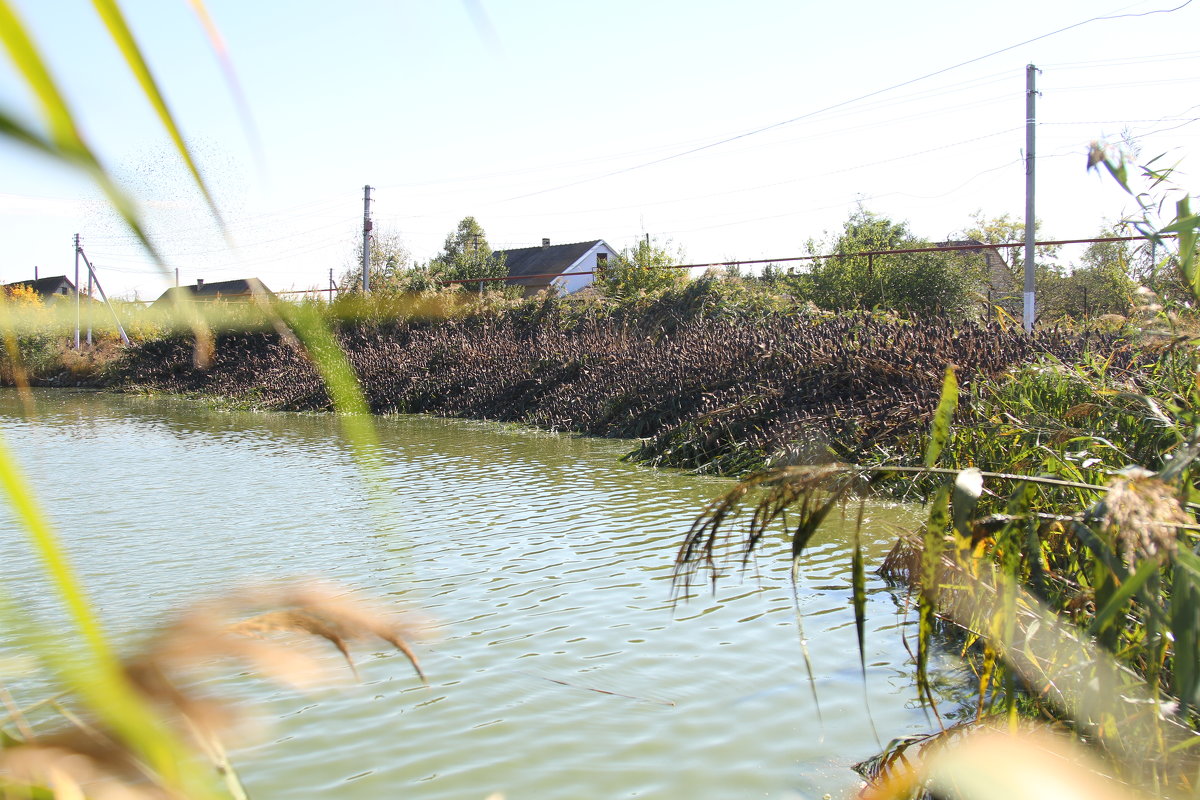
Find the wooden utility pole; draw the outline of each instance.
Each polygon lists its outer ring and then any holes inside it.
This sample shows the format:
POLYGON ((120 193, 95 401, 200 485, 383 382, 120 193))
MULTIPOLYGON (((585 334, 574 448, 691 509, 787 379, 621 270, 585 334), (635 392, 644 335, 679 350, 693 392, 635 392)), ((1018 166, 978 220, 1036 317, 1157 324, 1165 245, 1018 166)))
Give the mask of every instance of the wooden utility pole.
POLYGON ((370 291, 369 279, 370 257, 370 233, 372 226, 370 215, 370 195, 372 188, 367 184, 364 188, 364 212, 362 258, 362 290, 365 295, 370 291))
POLYGON ((1036 111, 1035 102, 1037 93, 1035 89, 1037 69, 1035 65, 1029 64, 1026 69, 1027 84, 1026 95, 1026 188, 1024 289, 1023 322, 1026 333, 1032 333, 1036 313, 1035 294, 1035 258, 1034 254, 1035 230, 1035 145, 1036 111))

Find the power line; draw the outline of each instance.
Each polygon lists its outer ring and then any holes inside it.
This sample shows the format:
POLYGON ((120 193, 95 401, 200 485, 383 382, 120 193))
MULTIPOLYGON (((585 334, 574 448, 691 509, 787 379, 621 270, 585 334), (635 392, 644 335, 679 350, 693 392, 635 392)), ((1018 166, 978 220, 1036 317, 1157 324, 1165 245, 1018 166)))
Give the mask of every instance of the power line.
POLYGON ((1186 0, 1181 5, 1168 9, 1158 9, 1146 12, 1099 16, 1090 18, 950 66, 895 84, 791 118, 657 159, 566 184, 508 198, 504 202, 521 199, 623 174, 697 153, 807 119, 896 90, 992 57, 1093 22, 1146 16, 1162 13, 1172 13, 1188 6, 1194 0, 1186 0))
POLYGON ((1174 61, 1200 58, 1200 51, 1182 51, 1176 53, 1151 55, 1147 56, 1133 56, 1111 59, 1075 62, 1064 62, 1043 64, 1043 69, 1057 72, 1088 68, 1124 66, 1135 64, 1169 63, 1174 61))

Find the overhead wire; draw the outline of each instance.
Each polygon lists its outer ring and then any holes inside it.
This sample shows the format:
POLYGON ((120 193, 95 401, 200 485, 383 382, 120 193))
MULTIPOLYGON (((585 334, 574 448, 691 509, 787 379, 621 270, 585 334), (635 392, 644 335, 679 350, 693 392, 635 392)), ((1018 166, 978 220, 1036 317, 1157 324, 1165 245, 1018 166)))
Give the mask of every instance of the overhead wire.
POLYGON ((582 180, 512 197, 506 200, 521 199, 623 174, 687 156, 801 121, 911 85, 1061 33, 1098 21, 1148 16, 1159 13, 1173 13, 1190 5, 1193 0, 1186 0, 1181 5, 1168 9, 1158 9, 1146 12, 1098 16, 1090 18, 950 66, 843 101, 794 117, 764 126, 657 159, 582 180))

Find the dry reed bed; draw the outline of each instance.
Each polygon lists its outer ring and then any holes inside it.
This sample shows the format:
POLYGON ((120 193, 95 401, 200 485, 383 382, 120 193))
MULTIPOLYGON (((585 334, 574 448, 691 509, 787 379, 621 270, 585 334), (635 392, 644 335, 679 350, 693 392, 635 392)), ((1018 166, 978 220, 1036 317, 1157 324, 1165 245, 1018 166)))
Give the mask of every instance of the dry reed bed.
MULTIPOLYGON (((338 336, 375 413, 420 413, 515 422, 605 437, 645 439, 633 456, 657 464, 733 474, 756 468, 773 459, 828 456, 857 461, 922 429, 937 402, 946 365, 957 365, 961 383, 995 375, 1044 353, 1072 361, 1089 348, 1104 355, 1127 353, 1114 338, 1052 330, 1029 337, 999 328, 935 319, 910 322, 858 314, 819 319, 780 315, 757 319, 632 320, 608 317, 575 319, 551 310, 537 315, 504 312, 436 322, 355 323, 343 325, 338 336)), ((218 397, 269 410, 328 410, 332 404, 316 373, 300 351, 273 333, 231 333, 219 336, 214 362, 207 368, 194 367, 191 343, 180 337, 149 342, 132 350, 118 371, 118 382, 131 388, 218 397)))

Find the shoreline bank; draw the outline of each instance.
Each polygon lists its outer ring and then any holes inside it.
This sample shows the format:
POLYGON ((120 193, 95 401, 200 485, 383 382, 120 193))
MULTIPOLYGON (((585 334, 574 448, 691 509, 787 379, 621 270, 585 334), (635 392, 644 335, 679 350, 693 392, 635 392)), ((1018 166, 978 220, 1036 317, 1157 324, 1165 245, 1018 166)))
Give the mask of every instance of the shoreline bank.
MULTIPOLYGON (((908 439, 923 433, 937 401, 946 366, 955 365, 966 398, 973 383, 1046 356, 1070 362, 1090 350, 1112 358, 1129 349, 1117 336, 1046 330, 1029 337, 993 326, 929 319, 913 322, 858 314, 810 319, 781 315, 749 320, 695 317, 669 326, 614 318, 571 319, 554 313, 537 317, 501 313, 433 322, 346 322, 336 333, 374 414, 416 413, 517 423, 592 436, 642 440, 628 458, 656 466, 735 476, 783 461, 863 461, 904 451, 908 439)), ((127 351, 103 385, 107 389, 206 396, 261 410, 324 411, 332 408, 329 397, 305 354, 274 332, 221 334, 210 366, 195 366, 191 341, 182 335, 143 343, 127 351)))

